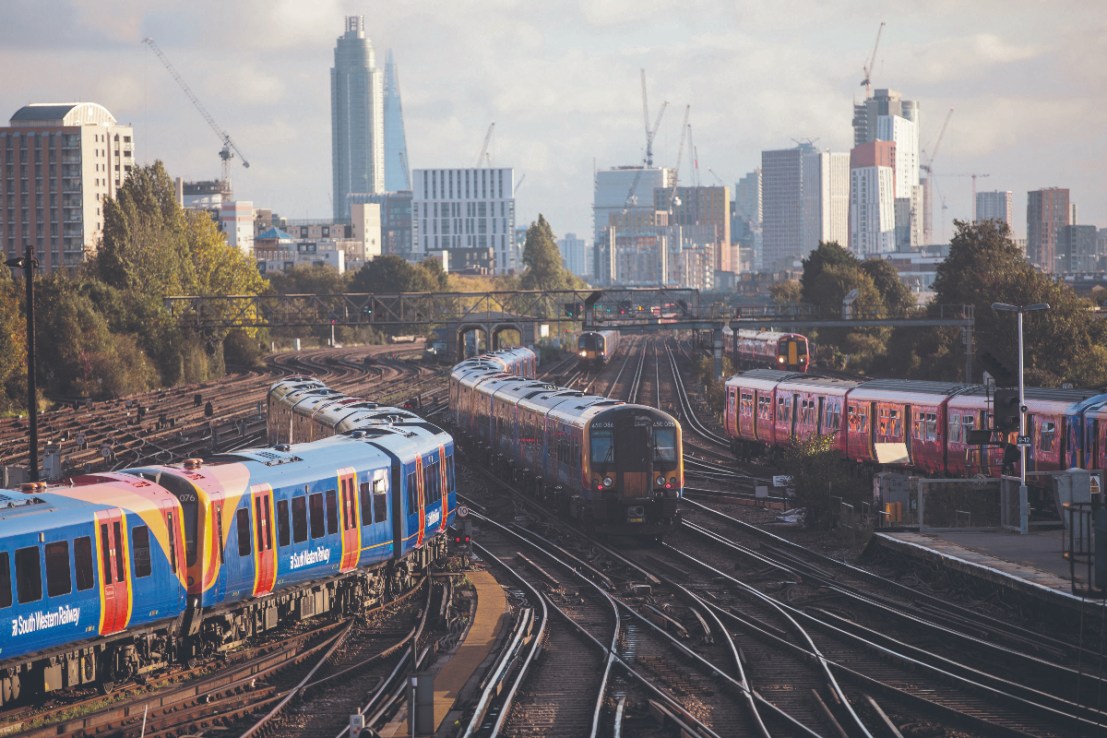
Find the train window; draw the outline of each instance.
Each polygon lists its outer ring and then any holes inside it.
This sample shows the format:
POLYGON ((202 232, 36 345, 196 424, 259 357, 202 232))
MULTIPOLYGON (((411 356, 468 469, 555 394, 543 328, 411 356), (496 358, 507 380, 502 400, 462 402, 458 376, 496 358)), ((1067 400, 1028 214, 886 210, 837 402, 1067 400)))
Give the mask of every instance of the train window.
POLYGON ((772 416, 772 409, 771 398, 768 396, 763 396, 759 395, 757 399, 758 408, 757 409, 757 418, 763 420, 770 420, 772 416))
POLYGON ((307 501, 306 497, 300 496, 292 498, 292 526, 293 540, 298 543, 306 540, 308 527, 307 522, 307 501))
POLYGON ((361 526, 366 526, 372 524, 372 485, 368 482, 363 482, 360 485, 361 526))
POLYGON ((256 540, 256 550, 259 552, 271 550, 273 546, 272 541, 272 522, 269 518, 268 511, 268 496, 259 496, 254 498, 255 502, 256 540))
POLYGON ((12 606, 12 591, 9 552, 0 552, 0 609, 12 606))
POLYGON ((328 490, 325 492, 326 500, 326 521, 327 533, 332 535, 338 532, 338 513, 339 513, 336 490, 328 490))
POLYGON ((15 553, 16 584, 18 595, 18 602, 23 603, 38 601, 42 598, 42 588, 39 550, 37 546, 18 549, 15 553))
POLYGON ((69 546, 67 540, 45 544, 45 562, 47 594, 51 597, 67 594, 72 591, 72 586, 70 569, 69 546))
POLYGON ((278 542, 280 547, 287 547, 290 543, 290 530, 288 516, 288 509, 289 505, 287 500, 279 500, 277 504, 277 516, 278 542))
POLYGON ((309 496, 309 518, 311 534, 311 538, 321 538, 325 533, 324 506, 323 493, 314 493, 309 496))
POLYGON ((74 542, 74 555, 77 591, 89 590, 94 586, 93 565, 91 537, 77 537, 74 542))
MULTIPOLYGON (((135 578, 149 576, 152 570, 149 529, 146 525, 135 527, 132 532, 132 541, 135 566, 135 578)), ((47 575, 49 587, 49 562, 47 575)))
POLYGON ((250 529, 249 512, 248 508, 239 508, 236 513, 236 525, 238 541, 238 552, 240 556, 248 556, 250 553, 250 540, 251 542, 250 529))
POLYGON ((417 511, 419 503, 418 499, 417 478, 414 471, 407 474, 407 495, 408 515, 417 511))
POLYGON ((116 582, 123 582, 125 578, 123 547, 123 541, 120 521, 113 521, 113 527, 115 548, 116 582))
POLYGON ((1038 450, 1045 452, 1049 452, 1053 450, 1056 436, 1056 424, 1053 422, 1042 422, 1039 437, 1038 450))
POLYGON ((677 460, 676 437, 676 428, 654 428, 653 434, 654 448, 654 461, 666 464, 675 464, 677 460))
POLYGON ((171 572, 176 573, 178 569, 176 530, 174 526, 173 512, 166 515, 169 552, 170 560, 171 572))
POLYGON ((614 428, 598 428, 594 426, 591 430, 590 456, 592 465, 598 465, 602 466, 614 463, 614 455, 615 451, 614 442, 614 428))
POLYGON ((114 580, 111 564, 111 553, 109 535, 109 530, 107 524, 100 524, 101 564, 104 575, 104 585, 112 584, 114 580))
POLYGON ((387 479, 378 479, 374 480, 373 499, 373 510, 374 520, 378 522, 386 520, 387 516, 387 479))

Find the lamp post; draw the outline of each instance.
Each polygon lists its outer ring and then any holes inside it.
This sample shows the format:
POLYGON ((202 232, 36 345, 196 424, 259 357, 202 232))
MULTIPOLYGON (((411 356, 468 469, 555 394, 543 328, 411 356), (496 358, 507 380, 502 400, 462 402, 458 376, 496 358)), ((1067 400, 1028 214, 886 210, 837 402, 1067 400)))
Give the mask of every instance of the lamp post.
POLYGON ((28 243, 24 256, 10 259, 5 262, 6 267, 23 269, 26 292, 26 321, 27 364, 28 372, 27 383, 28 391, 27 398, 29 418, 29 473, 30 481, 39 482, 38 444, 37 391, 35 361, 35 329, 34 306, 33 271, 37 264, 32 255, 32 247, 28 243))
POLYGON ((1018 442, 1020 461, 1020 484, 1019 491, 1020 533, 1027 534, 1029 529, 1029 515, 1028 492, 1026 482, 1026 461, 1027 445, 1024 441, 1027 432, 1024 378, 1023 317, 1024 313, 1048 310, 1050 307, 1048 303, 1039 303, 1023 306, 1019 306, 1007 303, 996 302, 991 304, 994 311, 1015 312, 1017 316, 1018 364, 1019 429, 1018 442))

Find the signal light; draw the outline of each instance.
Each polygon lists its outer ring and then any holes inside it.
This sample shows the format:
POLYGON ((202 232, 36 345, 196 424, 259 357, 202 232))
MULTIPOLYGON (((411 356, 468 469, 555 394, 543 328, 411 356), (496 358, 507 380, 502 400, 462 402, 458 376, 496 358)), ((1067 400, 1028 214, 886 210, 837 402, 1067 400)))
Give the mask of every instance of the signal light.
POLYGON ((1017 389, 1005 388, 996 388, 993 399, 993 407, 994 425, 997 430, 1004 432, 1018 431, 1020 427, 1020 417, 1019 394, 1017 389))

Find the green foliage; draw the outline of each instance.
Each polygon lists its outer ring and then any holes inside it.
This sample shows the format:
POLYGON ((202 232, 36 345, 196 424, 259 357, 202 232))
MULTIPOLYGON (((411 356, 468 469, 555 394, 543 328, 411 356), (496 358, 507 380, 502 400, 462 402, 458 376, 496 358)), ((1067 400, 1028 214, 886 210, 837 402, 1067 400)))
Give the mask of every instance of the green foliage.
POLYGON ((223 341, 223 348, 224 364, 229 368, 242 370, 261 369, 264 365, 262 359, 265 352, 265 346, 245 331, 239 330, 231 330, 223 341))
POLYGON ((289 270, 269 275, 270 290, 280 295, 305 294, 327 295, 332 294, 340 294, 348 291, 352 275, 339 273, 336 268, 326 265, 298 265, 289 270))
MULTIPOLYGON (((1084 387, 1099 387, 1107 383, 1107 365, 1102 360, 1107 342, 1107 327, 1089 311, 1092 303, 1079 297, 1069 287, 1036 270, 1012 241, 1006 224, 994 220, 973 224, 957 221, 949 256, 939 267, 934 286, 936 296, 932 311, 936 313, 940 306, 971 305, 975 315, 975 346, 974 365, 979 371, 980 357, 986 353, 996 357, 1013 372, 1017 371, 1017 315, 993 310, 992 303, 999 302, 1021 305, 1046 302, 1051 310, 1024 314, 1025 376, 1028 385, 1056 386, 1066 381, 1084 387)), ((910 334, 903 330, 891 339, 886 360, 881 363, 881 370, 894 375, 930 379, 961 377, 965 349, 958 329, 913 330, 910 334)))
POLYGON ((785 468, 793 477, 797 505, 806 509, 805 526, 824 531, 835 526, 839 509, 838 500, 857 506, 871 499, 871 492, 853 473, 852 465, 833 450, 831 436, 809 438, 801 443, 794 444, 786 453, 785 468))
POLYGON ((519 281, 519 288, 525 290, 565 290, 586 288, 587 284, 564 267, 557 245, 556 239, 548 222, 541 213, 536 221, 528 228, 522 257, 525 269, 519 281))
POLYGON ((445 290, 447 286, 447 278, 440 265, 431 260, 415 265, 398 256, 386 254, 367 263, 351 278, 349 291, 388 294, 404 292, 432 292, 445 290))
POLYGON ((773 304, 780 306, 787 306, 799 304, 803 298, 803 288, 801 282, 796 280, 787 280, 773 285, 770 289, 770 296, 773 304))
POLYGON ((0 412, 9 413, 24 406, 26 394, 26 324, 20 298, 24 283, 0 275, 0 385, 3 389, 0 399, 0 412))

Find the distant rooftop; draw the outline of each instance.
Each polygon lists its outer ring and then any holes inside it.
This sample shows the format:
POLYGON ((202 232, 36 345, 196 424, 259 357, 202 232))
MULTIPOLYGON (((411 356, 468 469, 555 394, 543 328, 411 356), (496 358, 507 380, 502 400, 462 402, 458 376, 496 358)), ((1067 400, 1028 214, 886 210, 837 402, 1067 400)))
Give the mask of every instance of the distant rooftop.
POLYGON ((33 103, 20 108, 9 121, 13 127, 50 125, 51 126, 112 125, 118 122, 106 108, 96 103, 80 102, 72 103, 33 103))
POLYGON ((264 231, 257 236, 257 239, 266 240, 270 239, 283 240, 292 240, 292 236, 283 230, 274 227, 264 231))

